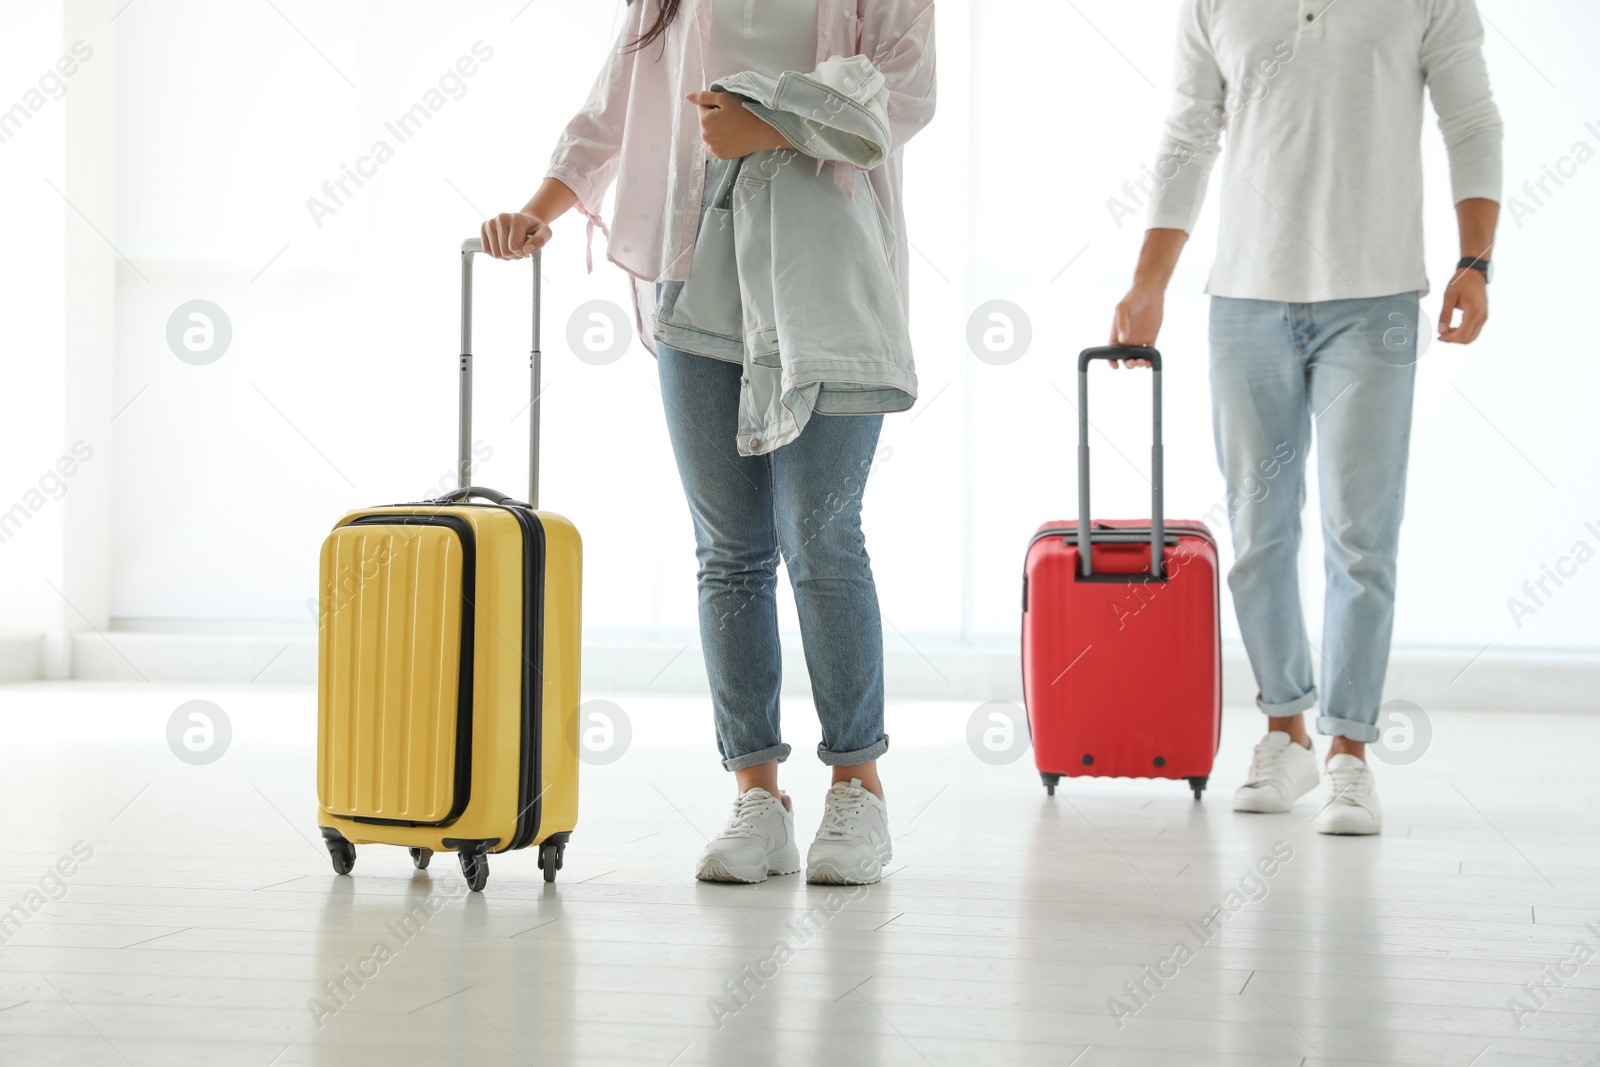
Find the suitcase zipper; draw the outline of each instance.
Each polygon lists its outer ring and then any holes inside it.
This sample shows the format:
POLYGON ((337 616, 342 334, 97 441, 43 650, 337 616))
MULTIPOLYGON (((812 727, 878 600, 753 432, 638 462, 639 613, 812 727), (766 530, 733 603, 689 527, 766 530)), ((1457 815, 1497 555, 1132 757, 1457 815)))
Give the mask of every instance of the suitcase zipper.
MULTIPOLYGON (((1097 527, 1093 531, 1097 543, 1121 544, 1126 543, 1149 543, 1150 527, 1140 527, 1104 527, 1104 535, 1097 527)), ((1197 524, 1166 524, 1164 528, 1164 542, 1175 545, 1180 536, 1196 536, 1215 548, 1216 540, 1207 527, 1197 524)), ((1060 526, 1041 529, 1029 540, 1029 549, 1040 540, 1061 536, 1076 544, 1078 528, 1074 526, 1060 526)))
POLYGON ((500 505, 515 516, 524 532, 524 636, 522 696, 523 727, 521 752, 522 766, 516 827, 506 850, 522 849, 532 843, 541 823, 542 736, 543 620, 544 531, 534 512, 514 506, 500 505))

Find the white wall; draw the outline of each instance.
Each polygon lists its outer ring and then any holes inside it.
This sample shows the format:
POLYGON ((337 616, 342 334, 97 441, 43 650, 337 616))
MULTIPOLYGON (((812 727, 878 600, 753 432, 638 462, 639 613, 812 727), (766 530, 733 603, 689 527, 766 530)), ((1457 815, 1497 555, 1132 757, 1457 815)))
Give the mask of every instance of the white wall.
MULTIPOLYGON (((64 108, 61 99, 48 99, 0 144, 0 201, 25 208, 9 212, 6 228, 7 254, 0 258, 0 293, 4 294, 4 314, 0 314, 0 382, 10 402, 0 431, 0 596, 6 606, 0 624, 10 636, 32 635, 61 628, 63 607, 45 579, 60 581, 64 515, 54 483, 39 484, 64 450, 62 435, 64 404, 61 355, 65 344, 64 281, 64 229, 67 207, 45 182, 64 185, 64 108)), ((5 71, 0 109, 18 104, 61 55, 63 28, 59 4, 39 3, 8 10, 0 38, 0 70, 5 71)))
POLYGON ((68 631, 106 628, 109 615, 114 319, 118 270, 114 186, 105 178, 114 171, 116 45, 108 0, 83 0, 74 4, 34 1, 7 5, 0 35, 0 69, 6 76, 0 94, 0 199, 8 205, 0 288, 6 299, 0 319, 0 392, 7 400, 0 456, 0 651, 0 677, 64 674, 70 666, 68 631))
MULTIPOLYGON (((518 206, 536 184, 556 132, 579 104, 610 40, 620 4, 398 3, 219 5, 190 0, 140 0, 107 25, 117 44, 115 165, 104 168, 117 247, 138 269, 117 272, 113 520, 108 615, 120 619, 309 621, 317 542, 345 508, 415 497, 448 478, 453 464, 457 246, 485 214, 518 206), (192 298, 221 305, 234 330, 228 353, 206 367, 180 362, 166 346, 168 316, 192 298), (480 40, 494 52, 416 137, 401 146, 384 130, 480 40), (305 203, 383 137, 395 156, 319 226, 305 203)), ((941 115, 909 152, 914 322, 923 403, 885 423, 891 449, 868 494, 869 530, 892 645, 926 636, 1008 645, 1015 637, 1021 553, 1034 526, 1074 512, 1071 356, 1105 337, 1110 310, 1130 274, 1142 220, 1115 226, 1104 205, 1149 157, 1165 106, 1175 3, 1013 1, 940 4, 941 115), (1035 331, 1031 351, 1007 367, 978 362, 964 342, 969 313, 997 297, 1023 306, 1035 331)), ((1600 162, 1587 164, 1536 214, 1503 224, 1489 332, 1472 349, 1433 347, 1422 359, 1396 641, 1462 650, 1600 647, 1600 562, 1585 568, 1518 629, 1505 601, 1584 536, 1600 549, 1600 490, 1584 408, 1600 384, 1581 335, 1593 269, 1582 241, 1600 222, 1600 162)), ((693 548, 648 357, 637 349, 608 367, 580 362, 565 345, 569 315, 589 299, 627 300, 621 274, 606 264, 584 275, 582 225, 565 221, 547 255, 545 504, 575 518, 587 539, 586 623, 592 634, 693 632, 693 548)), ((1583 139, 1600 150, 1600 75, 1580 50, 1600 31, 1600 11, 1578 0, 1528 6, 1488 2, 1490 68, 1507 125, 1508 194, 1583 139)), ((8 351, 57 353, 63 346, 62 203, 37 176, 62 157, 61 109, 0 150, 0 177, 22 236, 44 259, 5 256, 6 287, 32 314, 3 317, 8 351)), ((1174 282, 1166 326, 1169 514, 1202 514, 1223 495, 1211 454, 1201 293, 1216 222, 1208 212, 1174 282)), ((522 486, 526 267, 480 264, 478 435, 494 453, 477 480, 513 489, 522 486)), ((60 453, 63 400, 57 369, 21 370, 8 360, 7 385, 38 399, 8 421, 0 494, 8 504, 60 453)), ((51 554, 48 512, 0 554, 9 625, 46 628, 31 552, 51 554)), ((1135 464, 1147 453, 1143 377, 1096 375, 1095 422, 1135 464)), ((17 96, 60 49, 60 22, 33 24, 34 4, 6 17, 7 93, 17 96)), ((1457 256, 1442 153, 1431 125, 1427 136, 1429 260, 1437 279, 1457 256)), ((1145 482, 1098 439, 1096 511, 1145 515, 1145 482)))

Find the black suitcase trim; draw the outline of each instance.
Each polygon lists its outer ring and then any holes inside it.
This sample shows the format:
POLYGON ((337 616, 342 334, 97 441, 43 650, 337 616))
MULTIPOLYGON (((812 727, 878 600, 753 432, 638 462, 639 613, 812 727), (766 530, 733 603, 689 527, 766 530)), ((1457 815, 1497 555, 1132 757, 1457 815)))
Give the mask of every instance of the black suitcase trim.
POLYGON ((362 824, 410 827, 446 827, 457 821, 470 803, 471 793, 472 712, 474 688, 473 674, 475 639, 476 541, 471 524, 460 516, 416 513, 386 513, 361 516, 344 525, 353 526, 442 526, 455 532, 463 548, 461 646, 458 665, 458 697, 452 806, 444 819, 439 821, 400 820, 366 816, 337 815, 337 817, 362 824))
MULTIPOLYGON (((1152 533, 1151 525, 1142 526, 1104 527, 1094 532, 1094 544, 1148 544, 1152 533)), ((1216 542, 1207 527, 1197 524, 1180 523, 1171 526, 1163 525, 1163 546, 1178 546, 1183 537, 1193 537, 1216 548, 1216 542)), ((1156 577, 1148 573, 1128 572, 1096 572, 1088 576, 1075 571, 1074 580, 1094 583, 1119 584, 1125 581, 1140 580, 1146 584, 1167 582, 1167 576, 1156 577)), ((1038 541, 1060 536, 1069 544, 1076 546, 1078 542, 1078 531, 1076 525, 1055 527, 1037 532, 1029 542, 1029 552, 1038 541)), ((1026 576, 1024 576, 1024 614, 1027 610, 1026 591, 1026 576)))
MULTIPOLYGON (((1151 529, 1149 525, 1142 526, 1108 527, 1094 530, 1094 543, 1119 544, 1137 543, 1149 544, 1151 529)), ((1163 543, 1168 546, 1177 545, 1182 536, 1193 536, 1215 547, 1218 543, 1209 528, 1199 524, 1180 523, 1163 525, 1163 543)), ((1077 526, 1063 526, 1045 528, 1034 534, 1028 545, 1029 550, 1039 541, 1061 536, 1069 544, 1077 545, 1077 526)))
POLYGON ((512 505, 503 505, 517 520, 523 531, 524 547, 524 646, 522 654, 522 696, 523 726, 521 744, 522 771, 520 781, 518 817, 511 840, 501 852, 522 849, 533 843, 541 824, 542 806, 542 713, 544 629, 544 580, 546 549, 544 529, 535 512, 512 505))

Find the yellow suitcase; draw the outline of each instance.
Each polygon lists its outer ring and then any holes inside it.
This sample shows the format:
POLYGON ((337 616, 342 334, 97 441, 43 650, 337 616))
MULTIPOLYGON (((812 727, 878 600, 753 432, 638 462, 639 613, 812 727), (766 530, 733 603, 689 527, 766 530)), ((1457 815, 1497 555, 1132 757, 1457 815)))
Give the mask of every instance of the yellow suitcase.
POLYGON ((574 525, 557 514, 538 510, 540 258, 534 256, 530 490, 527 504, 471 484, 472 264, 482 245, 476 238, 462 245, 459 488, 435 500, 360 509, 342 517, 323 544, 320 559, 318 821, 336 873, 349 874, 358 844, 379 843, 408 847, 416 868, 426 868, 435 851, 456 851, 470 889, 480 892, 487 879, 487 854, 538 846, 545 881, 553 881, 576 823, 579 762, 576 735, 580 664, 581 542, 574 525))

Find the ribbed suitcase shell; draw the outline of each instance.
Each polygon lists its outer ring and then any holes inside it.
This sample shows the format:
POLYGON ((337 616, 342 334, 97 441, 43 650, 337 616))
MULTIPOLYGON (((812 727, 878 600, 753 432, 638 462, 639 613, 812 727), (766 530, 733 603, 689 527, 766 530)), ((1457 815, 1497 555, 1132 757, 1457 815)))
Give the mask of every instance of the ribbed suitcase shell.
POLYGON ((455 797, 458 709, 462 694, 461 656, 463 651, 463 586, 469 569, 461 537, 444 525, 399 526, 352 524, 339 527, 325 540, 321 565, 325 629, 322 645, 318 793, 325 811, 342 816, 439 823, 449 818, 455 797))
POLYGON ((560 515, 511 506, 409 504, 351 512, 339 522, 322 547, 319 643, 319 822, 356 844, 373 842, 445 851, 481 843, 489 853, 527 847, 576 828, 578 761, 575 737, 580 672, 581 542, 575 527, 560 515))
MULTIPOLYGON (((1044 775, 1202 779, 1210 775, 1219 740, 1221 696, 1217 548, 1208 527, 1195 520, 1166 520, 1163 558, 1166 581, 1150 579, 1149 520, 1094 521, 1093 578, 1080 578, 1077 523, 1066 520, 1042 524, 1030 544, 1025 560, 1022 632, 1024 694, 1037 768, 1044 775)), ((1194 784, 1197 798, 1204 781, 1194 784)))

